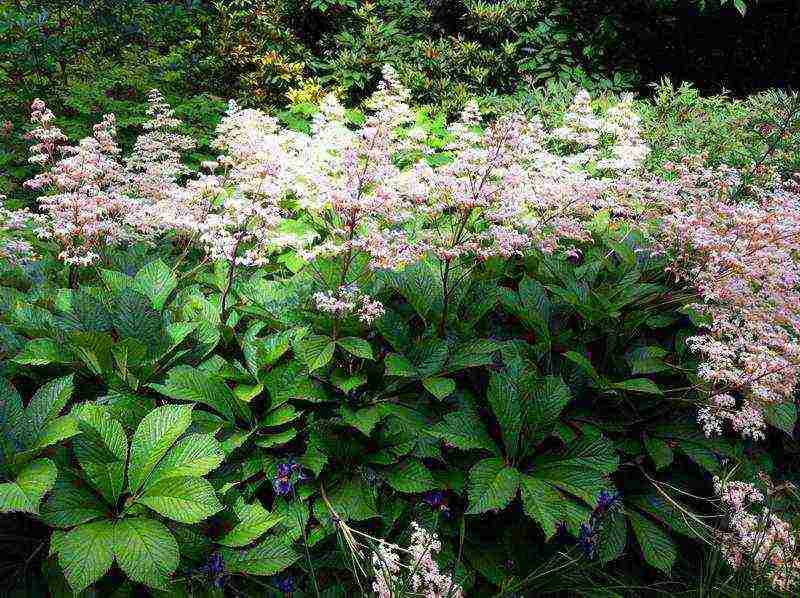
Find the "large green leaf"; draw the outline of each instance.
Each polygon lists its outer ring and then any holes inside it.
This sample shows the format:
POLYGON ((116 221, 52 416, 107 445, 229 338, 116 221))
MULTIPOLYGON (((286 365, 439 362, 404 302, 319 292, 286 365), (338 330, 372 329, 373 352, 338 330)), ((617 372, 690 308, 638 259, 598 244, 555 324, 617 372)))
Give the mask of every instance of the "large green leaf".
MULTIPOLYGON (((338 485, 329 491, 329 499, 336 513, 344 520, 351 519, 357 521, 361 521, 378 516, 375 493, 374 489, 361 478, 360 474, 341 481, 338 485)), ((316 516, 322 520, 331 521, 331 515, 322 501, 317 500, 314 508, 316 516)))
POLYGON ((571 394, 569 388, 560 377, 549 376, 541 379, 531 379, 523 386, 525 411, 524 426, 524 433, 527 445, 533 448, 548 435, 551 433, 561 413, 571 398, 571 394))
POLYGON ((60 473, 52 491, 42 506, 40 515, 43 521, 52 527, 63 528, 69 528, 103 516, 110 515, 110 508, 101 502, 100 498, 85 485, 81 479, 63 469, 60 473))
POLYGON ((150 384, 151 388, 166 396, 179 401, 196 402, 209 406, 232 422, 235 420, 234 411, 237 407, 237 399, 230 388, 220 379, 213 374, 190 366, 178 366, 168 372, 166 381, 162 384, 150 384))
POLYGON ((84 402, 73 409, 72 414, 78 421, 81 434, 74 440, 73 445, 76 458, 85 472, 87 479, 111 506, 116 503, 125 485, 125 470, 127 455, 127 439, 122 425, 111 417, 110 413, 104 407, 84 402))
POLYGON ((493 510, 503 510, 516 495, 520 480, 520 474, 516 469, 506 466, 503 460, 498 457, 492 457, 483 460, 474 465, 469 473, 469 485, 468 489, 469 507, 467 514, 478 514, 493 510))
POLYGON ((677 549, 674 542, 663 529, 645 517, 631 510, 628 514, 628 518, 647 562, 667 575, 677 558, 677 549))
POLYGON ((600 562, 608 562, 617 558, 622 555, 627 544, 627 527, 624 513, 616 509, 615 511, 608 513, 602 519, 598 533, 598 546, 597 551, 600 562))
POLYGON ((81 525, 68 532, 60 540, 58 546, 58 557, 59 563, 68 582, 73 591, 77 594, 92 584, 108 572, 113 564, 114 530, 114 523, 109 520, 102 520, 81 525))
POLYGON ((254 548, 240 551, 225 549, 220 551, 224 561, 226 570, 233 573, 242 573, 254 575, 273 575, 286 569, 298 560, 300 556, 289 544, 275 538, 267 538, 254 548))
POLYGON ((637 378, 633 379, 627 380, 621 382, 613 383, 611 386, 615 389, 638 393, 658 395, 663 395, 663 391, 653 381, 646 378, 637 378))
POLYGON ((189 434, 177 442, 166 454, 151 472, 144 485, 145 490, 161 480, 176 477, 202 477, 217 468, 223 461, 224 455, 218 441, 210 434, 189 434))
POLYGON ((520 445, 520 437, 524 420, 523 415, 523 406, 516 382, 507 373, 493 373, 487 389, 487 400, 498 422, 507 454, 512 457, 516 456, 520 445))
POLYGON ((140 517, 119 519, 114 525, 113 544, 113 551, 120 569, 132 580, 157 589, 167 590, 169 576, 178 568, 179 552, 177 541, 165 526, 156 520, 140 517))
POLYGON ((434 271, 430 264, 424 261, 420 261, 400 271, 393 271, 387 276, 391 284, 408 302, 423 320, 428 320, 431 315, 442 311, 443 291, 441 278, 438 273, 434 271))
POLYGON ((71 360, 71 354, 63 345, 50 338, 39 338, 28 341, 22 349, 14 358, 14 362, 24 365, 40 366, 55 363, 69 363, 71 360))
POLYGON ((55 464, 48 459, 39 459, 28 464, 22 469, 14 482, 0 484, 0 513, 17 512, 38 513, 40 501, 53 486, 56 480, 58 472, 55 464))
POLYGON ((525 513, 539 524, 543 530, 548 540, 556 534, 558 524, 564 520, 563 516, 562 505, 565 499, 558 491, 549 484, 541 480, 528 476, 522 475, 520 481, 521 498, 525 513))
POLYGON ((159 355, 166 341, 167 343, 166 333, 161 315, 151 307, 152 300, 143 294, 132 289, 125 289, 114 296, 112 314, 114 326, 121 338, 130 338, 135 339, 144 344, 148 349, 148 354, 152 356, 159 355))
POLYGON ((46 422, 56 417, 66 406, 73 392, 73 374, 52 380, 38 389, 31 400, 27 408, 28 419, 37 435, 41 432, 46 422))
POLYGON ((407 493, 420 493, 430 490, 435 487, 435 482, 429 470, 418 460, 411 459, 397 465, 393 465, 384 475, 387 484, 397 491, 407 493))
POLYGON ((328 364, 333 356, 335 348, 335 344, 330 337, 319 335, 307 337, 296 343, 296 350, 298 356, 311 372, 328 364))
POLYGON ((384 360, 385 372, 387 376, 412 377, 416 376, 418 372, 413 364, 405 357, 399 354, 389 353, 384 360))
POLYGON ((344 422, 349 425, 361 431, 364 435, 369 436, 382 417, 382 412, 377 406, 370 406, 355 411, 345 407, 340 408, 340 413, 344 422))
POLYGON ((135 432, 131 443, 130 460, 128 471, 128 491, 134 495, 141 487, 157 464, 175 442, 186 430, 191 422, 193 405, 166 405, 155 409, 145 416, 135 432))
POLYGON ((372 349, 369 343, 363 339, 355 337, 344 337, 346 338, 341 338, 336 341, 337 345, 349 353, 357 357, 370 360, 374 359, 372 349))
POLYGON ((172 292, 177 286, 177 279, 168 266, 159 259, 149 263, 139 270, 134 278, 137 289, 151 300, 152 308, 158 311, 162 310, 168 298, 172 292))
POLYGON ((432 427, 428 433, 462 450, 483 449, 496 453, 497 448, 485 428, 483 423, 473 409, 469 408, 464 409, 446 414, 441 422, 432 427))
POLYGON ((422 382, 425 389, 427 390, 439 400, 443 399, 452 393, 456 387, 455 383, 451 378, 437 377, 430 377, 424 379, 422 382))
POLYGON ((254 541, 282 520, 281 515, 267 511, 258 500, 250 504, 245 503, 241 497, 237 497, 233 507, 239 521, 234 527, 217 542, 223 546, 236 547, 246 546, 254 541))
POLYGON ((275 364, 290 348, 293 341, 303 335, 298 329, 280 331, 263 338, 255 338, 263 326, 260 322, 247 331, 242 340, 242 350, 248 367, 252 374, 256 375, 259 370, 275 364))
POLYGON ((139 498, 137 502, 144 504, 163 516, 179 522, 191 524, 200 522, 220 511, 222 507, 211 484, 204 478, 178 477, 164 479, 147 488, 139 498))

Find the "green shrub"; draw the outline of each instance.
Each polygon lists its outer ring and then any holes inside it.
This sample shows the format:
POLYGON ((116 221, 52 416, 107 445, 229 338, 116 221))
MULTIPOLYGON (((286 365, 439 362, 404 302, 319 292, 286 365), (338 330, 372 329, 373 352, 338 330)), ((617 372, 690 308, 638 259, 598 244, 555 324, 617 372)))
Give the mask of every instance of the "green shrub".
MULTIPOLYGON (((45 170, 34 182, 40 213, 3 211, 0 309, 0 508, 41 526, 26 532, 38 549, 12 551, 9 569, 19 574, 18 590, 32 596, 83 590, 161 595, 368 595, 384 581, 396 596, 425 594, 413 574, 419 567, 449 595, 635 594, 655 585, 693 592, 707 544, 720 545, 727 555, 756 554, 736 522, 753 521, 794 538, 796 457, 794 397, 783 387, 795 374, 796 329, 797 290, 792 283, 800 208, 797 188, 772 176, 788 158, 797 99, 756 98, 773 130, 766 141, 777 161, 753 162, 752 134, 742 133, 725 146, 743 178, 696 161, 669 167, 671 145, 647 155, 633 101, 579 94, 567 104, 568 90, 515 98, 544 121, 507 113, 483 124, 472 104, 456 122, 407 108, 408 94, 391 69, 363 113, 345 110, 333 97, 280 115, 290 128, 263 113, 231 105, 208 145, 222 157, 186 179, 185 129, 158 94, 150 94, 144 133, 135 140, 132 159, 118 157, 113 120, 106 118, 83 143, 58 155, 45 141, 59 137, 44 104, 34 105, 33 157, 45 170), (719 365, 702 340, 736 344, 744 365, 730 357, 726 374, 767 354, 786 367, 729 389, 704 370, 719 365), (764 496, 736 504, 737 479, 764 496), (751 279, 715 269, 732 258, 751 279), (704 411, 733 392, 731 411, 704 411), (725 248, 730 226, 748 242, 725 248), (720 427, 721 435, 707 437, 697 420, 720 427), (747 345, 735 333, 762 333, 747 345), (392 554, 412 569, 393 569, 392 554)), ((796 583, 791 540, 780 543, 778 564, 758 558, 707 582, 713 589, 730 592, 796 583)), ((751 107, 664 86, 642 133, 660 139, 659 122, 722 104, 735 116, 751 107)), ((673 135, 691 153, 724 141, 714 125, 696 138, 688 126, 673 135)), ((190 101, 179 111, 214 122, 207 102, 190 101)))

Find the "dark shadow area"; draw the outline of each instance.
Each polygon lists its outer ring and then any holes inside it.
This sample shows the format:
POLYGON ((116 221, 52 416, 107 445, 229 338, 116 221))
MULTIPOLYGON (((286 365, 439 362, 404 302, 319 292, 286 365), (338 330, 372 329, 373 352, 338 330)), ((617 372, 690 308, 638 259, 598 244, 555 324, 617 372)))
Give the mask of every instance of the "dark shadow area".
POLYGON ((800 0, 761 0, 742 18, 732 6, 701 12, 691 2, 685 2, 654 19, 652 13, 629 11, 619 15, 619 22, 631 44, 625 53, 638 65, 643 85, 667 76, 676 81, 689 81, 705 92, 712 93, 726 89, 739 96, 768 88, 800 88, 800 0))

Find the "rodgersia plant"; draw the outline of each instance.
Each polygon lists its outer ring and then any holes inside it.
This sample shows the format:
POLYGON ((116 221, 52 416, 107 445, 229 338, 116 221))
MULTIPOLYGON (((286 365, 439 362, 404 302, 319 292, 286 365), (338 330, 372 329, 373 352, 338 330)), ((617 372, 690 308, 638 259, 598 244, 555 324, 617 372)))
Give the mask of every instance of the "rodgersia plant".
MULTIPOLYGON (((702 511, 728 464, 777 477, 784 457, 777 431, 792 433, 797 362, 797 185, 758 169, 749 177, 690 158, 661 178, 645 170, 648 151, 631 97, 603 108, 581 91, 555 127, 520 112, 485 121, 473 102, 451 123, 415 112, 391 68, 362 113, 345 109, 333 95, 326 96, 302 133, 264 112, 231 103, 215 132, 215 158, 190 173, 182 157, 192 146, 163 97, 151 92, 147 127, 126 158, 116 145, 113 117, 104 117, 91 137, 71 146, 41 102, 34 105, 33 159, 43 170, 31 183, 42 195, 30 210, 1 211, 0 425, 4 431, 0 509, 32 516, 53 528, 46 564, 49 583, 106 590, 126 579, 140 588, 262 596, 264 591, 438 597, 553 591, 559 578, 571 592, 616 558, 664 577, 713 528, 702 511), (63 263, 83 270, 61 289, 63 263)), ((791 521, 766 517, 754 491, 721 482, 716 489, 731 515, 722 544, 733 566, 790 592, 797 582, 791 521), (767 531, 782 551, 780 576, 770 554, 752 550, 753 531, 767 531)))

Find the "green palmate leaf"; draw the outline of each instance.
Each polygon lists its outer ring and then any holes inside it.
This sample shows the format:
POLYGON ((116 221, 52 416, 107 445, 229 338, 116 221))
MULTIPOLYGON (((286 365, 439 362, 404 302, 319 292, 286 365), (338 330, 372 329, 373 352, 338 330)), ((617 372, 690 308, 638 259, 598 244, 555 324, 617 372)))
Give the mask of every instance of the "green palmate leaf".
POLYGON ((663 391, 652 381, 646 378, 636 378, 620 382, 614 383, 611 385, 613 388, 630 392, 634 392, 646 394, 663 395, 663 391))
POLYGON ((59 563, 70 586, 75 593, 79 593, 108 572, 112 565, 114 556, 113 550, 114 544, 114 522, 107 520, 102 520, 81 525, 68 532, 58 542, 58 557, 59 563))
POLYGON ((161 311, 172 291, 177 287, 177 279, 168 266, 160 260, 156 260, 146 265, 137 272, 134 281, 138 290, 145 295, 150 298, 153 309, 161 311))
MULTIPOLYGON (((344 519, 350 519, 360 521, 378 516, 374 489, 359 476, 355 476, 344 480, 330 492, 329 499, 337 514, 344 519)), ((330 520, 330 513, 321 501, 316 501, 315 506, 315 512, 320 519, 330 520)))
POLYGON ((22 469, 14 482, 0 484, 0 513, 17 512, 38 513, 40 501, 48 491, 52 489, 57 477, 58 471, 55 464, 48 459, 39 459, 28 464, 22 469))
POLYGON ((544 378, 531 380, 523 386, 524 394, 529 396, 523 402, 525 406, 524 431, 529 446, 534 446, 546 436, 551 433, 561 413, 571 398, 571 393, 568 387, 560 377, 549 376, 544 378))
POLYGON ((697 538, 699 533, 696 525, 691 524, 691 520, 685 516, 684 511, 688 508, 680 505, 672 497, 669 502, 660 495, 652 494, 650 495, 643 495, 633 496, 626 498, 626 504, 634 505, 640 510, 654 518, 665 525, 672 531, 683 535, 690 538, 697 538))
POLYGON ((72 437, 80 433, 78 422, 76 418, 70 415, 57 418, 48 422, 38 436, 32 449, 37 450, 57 443, 61 441, 72 437))
POLYGON ((124 273, 113 270, 100 269, 99 272, 103 282, 112 292, 117 293, 127 288, 138 288, 133 278, 124 273))
POLYGON ((350 375, 342 368, 338 368, 331 374, 331 383, 334 385, 346 394, 355 389, 363 385, 367 382, 367 376, 363 374, 350 375))
POLYGON ((343 406, 340 411, 343 421, 347 424, 361 431, 364 435, 369 436, 382 417, 381 410, 375 406, 371 406, 355 411, 343 406))
POLYGON ((617 558, 623 554, 627 541, 627 527, 625 521, 625 515, 621 512, 616 511, 607 514, 603 519, 599 532, 599 538, 597 551, 600 562, 609 562, 617 558))
POLYGON ((525 513, 540 525, 548 540, 555 535, 558 523, 564 520, 561 506, 565 500, 563 496, 549 484, 541 480, 522 475, 520 479, 520 487, 522 503, 525 513))
POLYGON ((15 363, 38 366, 54 363, 68 363, 72 360, 71 355, 66 349, 63 344, 59 344, 55 340, 47 338, 41 338, 28 341, 21 351, 14 359, 15 363))
POLYGON ((57 416, 65 407, 72 393, 73 387, 73 375, 58 378, 47 383, 37 390, 26 409, 19 435, 27 446, 35 445, 44 428, 49 421, 57 416))
POLYGON ((493 354, 498 351, 500 347, 496 342, 485 339, 480 339, 472 341, 458 344, 454 348, 447 360, 446 371, 451 372, 455 372, 468 368, 488 365, 493 362, 493 354))
POLYGON ((130 338, 135 339, 147 346, 149 350, 159 353, 165 338, 164 322, 160 314, 152 308, 150 298, 143 294, 130 289, 126 289, 114 296, 112 313, 114 327, 121 338, 130 338))
POLYGON ((250 327, 243 336, 241 341, 242 351, 248 368, 254 376, 261 369, 277 362, 280 357, 288 351, 291 346, 293 336, 291 330, 277 332, 261 339, 257 338, 257 334, 263 329, 265 323, 257 323, 250 327))
POLYGON ((666 574, 670 571, 677 557, 677 550, 673 541, 663 529, 645 517, 635 512, 629 512, 628 517, 645 559, 649 564, 666 574))
POLYGON ((113 533, 113 551, 120 568, 132 580, 154 588, 166 590, 169 576, 177 569, 179 558, 178 543, 166 527, 158 521, 141 517, 121 519, 115 523, 113 533))
POLYGON ((769 405, 764 411, 765 418, 768 423, 784 432, 790 436, 793 434, 797 419, 797 406, 793 403, 779 403, 769 405))
POLYGON ((585 374, 589 376, 595 384, 600 385, 602 384, 601 378, 587 357, 574 351, 571 351, 564 354, 565 357, 577 365, 585 374))
POLYGON ((296 348, 297 354, 310 372, 323 367, 328 364, 333 356, 335 348, 335 344, 328 336, 316 335, 304 338, 296 344, 296 348))
POLYGON ((180 440, 172 447, 155 467, 147 479, 143 487, 146 490, 162 480, 175 477, 202 477, 217 468, 223 461, 224 455, 219 443, 212 434, 199 434, 190 434, 180 440))
POLYGON ((482 460, 472 467, 469 473, 469 486, 468 490, 469 506, 467 514, 477 514, 492 510, 500 510, 505 508, 516 495, 520 480, 520 474, 516 469, 506 466, 502 459, 498 457, 493 457, 482 460))
POLYGON ((226 570, 232 573, 244 573, 254 575, 273 575, 286 569, 298 560, 300 556, 289 544, 275 538, 267 538, 254 548, 247 550, 238 551, 222 548, 221 553, 224 561, 226 570))
POLYGON ((146 416, 138 426, 131 443, 130 460, 128 471, 128 491, 133 494, 138 491, 157 464, 175 442, 186 430, 191 422, 193 406, 189 405, 167 405, 155 409, 146 416))
POLYGON ((234 412, 237 408, 237 399, 229 387, 220 379, 211 373, 189 366, 178 366, 168 372, 167 379, 163 384, 151 384, 150 387, 162 394, 178 401, 197 402, 208 406, 224 416, 232 423, 235 419, 234 412))
POLYGON ((47 421, 57 416, 66 405, 72 393, 73 387, 73 376, 71 375, 52 380, 37 390, 27 408, 29 418, 33 424, 35 430, 40 431, 47 421))
POLYGON ((233 392, 237 399, 246 403, 250 403, 254 399, 260 395, 264 390, 264 386, 261 384, 238 384, 234 387, 233 392))
POLYGON ((269 448, 286 444, 293 440, 297 435, 297 429, 291 428, 282 432, 267 435, 261 437, 256 441, 256 445, 262 448, 269 448))
POLYGON ((97 495, 93 492, 78 478, 62 469, 51 493, 41 509, 41 517, 43 521, 52 527, 68 528, 108 515, 109 508, 101 502, 97 495))
POLYGON ((656 346, 639 347, 631 351, 625 356, 630 366, 632 374, 649 374, 669 370, 669 367, 664 363, 663 358, 667 355, 667 351, 660 347, 656 346))
POLYGON ((278 427, 294 421, 302 415, 302 411, 298 412, 293 405, 284 404, 266 414, 261 420, 260 425, 264 427, 278 427))
POLYGON ((658 469, 669 466, 672 462, 674 458, 673 452, 667 442, 658 438, 648 437, 645 440, 645 445, 648 453, 658 469))
POLYGON ((310 516, 310 512, 308 506, 304 502, 283 497, 279 497, 274 501, 273 508, 273 513, 281 518, 280 524, 276 533, 280 533, 280 538, 292 542, 298 540, 305 534, 310 516))
POLYGON ((557 455, 546 462, 558 461, 560 465, 569 467, 574 466, 596 470, 599 474, 610 474, 616 471, 619 461, 613 443, 603 436, 584 436, 575 441, 557 455))
POLYGON ((421 261, 400 271, 392 272, 389 277, 390 283, 408 302, 422 319, 427 320, 431 312, 436 313, 441 309, 443 295, 441 278, 428 263, 421 261))
POLYGON ((126 436, 122 425, 111 417, 105 407, 84 403, 73 409, 72 415, 77 418, 82 434, 76 438, 73 444, 76 457, 90 482, 109 504, 115 504, 124 488, 125 478, 125 467, 128 449, 126 436))
POLYGON ((430 490, 436 486, 433 478, 429 470, 418 460, 408 460, 401 464, 394 466, 385 473, 384 478, 389 486, 400 492, 411 493, 418 493, 430 490))
POLYGON ((384 361, 386 375, 390 376, 409 377, 414 377, 417 375, 417 371, 414 365, 405 357, 398 354, 393 353, 386 355, 384 361))
POLYGON ((485 428, 477 414, 471 409, 452 412, 444 416, 443 420, 429 430, 430 434, 462 450, 483 449, 496 453, 497 448, 485 428))
POLYGON ((231 547, 239 547, 248 545, 283 520, 281 515, 267 511, 258 500, 250 504, 246 504, 242 498, 238 497, 234 505, 234 510, 240 522, 217 542, 221 545, 231 547))
POLYGON ((592 506, 596 505, 596 498, 601 492, 609 487, 602 474, 595 469, 573 465, 558 465, 537 466, 532 473, 535 478, 543 480, 560 489, 581 499, 592 506))
POLYGON ((346 337, 337 340, 336 342, 339 347, 351 354, 357 357, 370 360, 374 359, 372 349, 367 341, 363 339, 355 337, 346 337))
POLYGON ((439 400, 441 400, 451 394, 455 389, 455 383, 452 379, 439 377, 431 377, 423 380, 422 382, 424 387, 439 400))
POLYGON ((298 459, 298 463, 308 470, 312 471, 315 475, 319 476, 324 467, 327 462, 328 458, 318 447, 310 443, 309 444, 305 453, 298 459))
POLYGON ((504 373, 494 373, 491 378, 487 390, 487 400, 499 424, 507 454, 512 457, 516 456, 520 443, 520 436, 524 420, 522 411, 523 407, 516 382, 508 375, 504 373))
POLYGON ((323 388, 309 377, 305 367, 299 361, 293 360, 287 363, 274 367, 267 373, 262 375, 260 379, 266 388, 271 398, 271 407, 276 408, 292 399, 298 399, 315 402, 326 401, 327 396, 323 388))
POLYGON ((98 376, 103 377, 105 373, 111 371, 113 367, 112 353, 111 352, 114 342, 113 338, 107 333, 87 332, 80 332, 78 333, 73 333, 70 338, 73 350, 76 355, 92 373, 98 376))
POLYGON ((197 523, 213 515, 222 509, 222 505, 216 495, 214 489, 208 481, 202 478, 184 477, 163 479, 145 490, 137 501, 149 507, 163 516, 182 523, 197 523))

